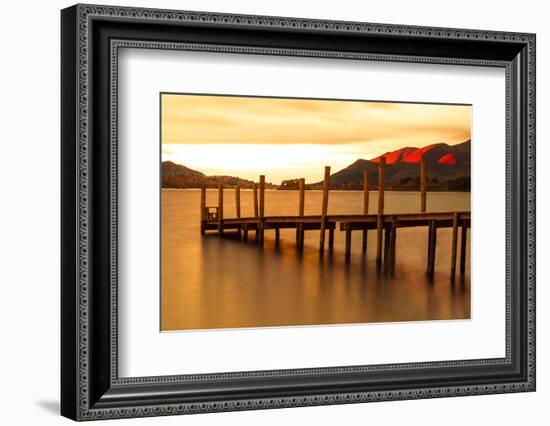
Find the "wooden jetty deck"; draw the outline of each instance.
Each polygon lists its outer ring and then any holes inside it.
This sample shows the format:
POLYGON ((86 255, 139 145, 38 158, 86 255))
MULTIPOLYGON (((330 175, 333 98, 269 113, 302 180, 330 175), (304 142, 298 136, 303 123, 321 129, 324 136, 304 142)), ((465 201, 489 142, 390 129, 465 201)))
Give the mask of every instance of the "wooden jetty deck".
POLYGON ((254 217, 241 217, 239 184, 235 189, 236 217, 224 218, 223 204, 224 186, 220 184, 218 190, 218 205, 213 207, 206 206, 206 188, 201 189, 201 233, 204 234, 208 231, 216 231, 221 237, 226 230, 236 231, 244 242, 249 240, 249 231, 254 231, 256 243, 263 244, 265 231, 274 229, 276 245, 280 240, 280 229, 296 229, 296 243, 299 250, 303 249, 305 231, 319 231, 320 236, 319 247, 321 256, 325 251, 325 234, 328 229, 328 252, 334 251, 334 232, 338 230, 345 233, 345 254, 348 259, 351 254, 352 231, 362 231, 362 252, 366 254, 368 231, 376 231, 377 243, 376 261, 379 266, 384 265, 384 269, 392 271, 396 261, 396 250, 397 230, 401 228, 418 227, 426 227, 428 243, 427 260, 426 268, 428 275, 433 276, 435 269, 435 263, 437 239, 437 230, 443 228, 452 228, 451 267, 451 279, 454 280, 456 273, 457 256, 460 256, 460 272, 465 273, 467 242, 467 231, 471 226, 471 215, 469 211, 451 212, 426 212, 427 172, 426 163, 422 162, 420 166, 420 213, 384 214, 384 204, 385 157, 379 162, 378 209, 377 214, 369 214, 368 210, 369 194, 370 190, 366 170, 364 174, 364 197, 363 214, 345 214, 327 215, 330 180, 330 167, 325 167, 321 215, 304 215, 304 179, 299 179, 298 202, 298 214, 294 216, 264 216, 265 198, 265 176, 260 176, 259 183, 253 187, 254 207, 254 217), (461 234, 460 253, 457 246, 459 230, 461 234))

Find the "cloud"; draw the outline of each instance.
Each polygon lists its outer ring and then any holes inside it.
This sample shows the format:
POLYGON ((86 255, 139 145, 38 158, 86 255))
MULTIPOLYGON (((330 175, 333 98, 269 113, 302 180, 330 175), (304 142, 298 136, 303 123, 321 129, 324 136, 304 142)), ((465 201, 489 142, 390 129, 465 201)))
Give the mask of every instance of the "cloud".
POLYGON ((162 143, 167 145, 174 144, 293 144, 340 145, 387 141, 391 145, 397 144, 403 146, 424 141, 421 145, 437 142, 458 143, 470 138, 471 114, 470 106, 319 100, 189 95, 162 95, 162 143))

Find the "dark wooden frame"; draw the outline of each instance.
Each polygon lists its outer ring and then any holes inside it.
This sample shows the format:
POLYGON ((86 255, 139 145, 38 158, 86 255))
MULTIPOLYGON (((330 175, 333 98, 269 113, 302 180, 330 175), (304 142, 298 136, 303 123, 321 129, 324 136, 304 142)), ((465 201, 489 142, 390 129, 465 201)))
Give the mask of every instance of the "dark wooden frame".
POLYGON ((61 411, 64 416, 77 420, 298 406, 525 391, 534 391, 535 384, 535 35, 527 34, 345 22, 81 5, 76 5, 61 12, 62 47, 62 147, 62 268, 61 301, 62 339, 61 411), (169 49, 211 50, 272 55, 292 55, 364 60, 376 60, 494 66, 506 68, 507 139, 506 190, 507 194, 506 229, 506 296, 507 328, 506 354, 505 358, 372 366, 329 366, 317 369, 264 371, 186 376, 119 378, 117 363, 116 199, 117 193, 116 154, 116 67, 117 49, 124 46, 169 49))

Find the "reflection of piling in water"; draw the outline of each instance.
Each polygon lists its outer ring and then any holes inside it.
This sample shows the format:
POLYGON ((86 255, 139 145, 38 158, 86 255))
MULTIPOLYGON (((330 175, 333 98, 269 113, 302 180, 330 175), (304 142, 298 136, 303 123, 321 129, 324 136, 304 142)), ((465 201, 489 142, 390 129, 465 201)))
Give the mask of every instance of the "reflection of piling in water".
POLYGON ((368 230, 376 230, 376 263, 389 273, 393 272, 397 260, 396 251, 397 230, 401 228, 416 227, 428 227, 427 273, 432 278, 435 272, 437 233, 438 228, 452 228, 450 280, 454 280, 456 273, 457 255, 460 259, 460 273, 465 274, 467 242, 467 231, 471 224, 470 212, 448 212, 426 213, 426 197, 428 177, 427 164, 422 160, 420 167, 420 213, 384 214, 386 163, 386 157, 380 157, 378 174, 378 208, 376 214, 369 214, 369 179, 366 169, 363 175, 363 214, 328 215, 328 207, 330 183, 330 166, 325 166, 324 174, 322 200, 320 215, 305 215, 305 181, 302 177, 298 182, 298 211, 296 216, 265 216, 265 176, 261 174, 258 184, 253 184, 254 217, 241 217, 240 186, 238 181, 235 188, 236 218, 224 218, 223 206, 224 198, 224 183, 220 180, 218 188, 218 206, 212 207, 206 206, 206 188, 201 188, 200 204, 201 208, 200 227, 201 234, 214 229, 222 237, 225 230, 235 230, 243 241, 248 241, 248 230, 255 230, 257 243, 263 246, 266 230, 274 229, 275 243, 280 244, 280 229, 295 229, 297 250, 303 250, 305 230, 320 230, 319 252, 322 257, 325 249, 325 233, 329 231, 329 253, 334 249, 334 231, 339 223, 339 230, 345 232, 345 257, 349 260, 351 253, 352 231, 360 230, 363 236, 362 253, 366 254, 368 230), (461 228, 461 245, 458 251, 458 232, 461 228))

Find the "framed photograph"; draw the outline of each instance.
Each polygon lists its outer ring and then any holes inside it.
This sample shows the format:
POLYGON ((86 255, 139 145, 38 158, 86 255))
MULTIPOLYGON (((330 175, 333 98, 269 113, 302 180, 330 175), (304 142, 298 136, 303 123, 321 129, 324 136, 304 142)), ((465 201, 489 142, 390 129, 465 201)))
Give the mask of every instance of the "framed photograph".
POLYGON ((61 11, 62 85, 62 342, 61 413, 69 419, 85 420, 471 395, 535 390, 535 35, 502 32, 84 5, 77 5, 61 11))

